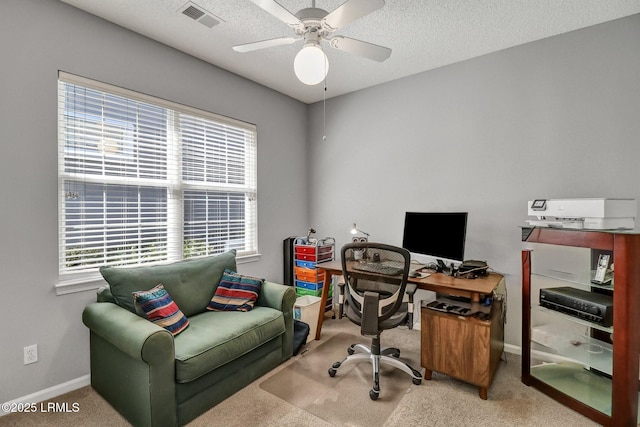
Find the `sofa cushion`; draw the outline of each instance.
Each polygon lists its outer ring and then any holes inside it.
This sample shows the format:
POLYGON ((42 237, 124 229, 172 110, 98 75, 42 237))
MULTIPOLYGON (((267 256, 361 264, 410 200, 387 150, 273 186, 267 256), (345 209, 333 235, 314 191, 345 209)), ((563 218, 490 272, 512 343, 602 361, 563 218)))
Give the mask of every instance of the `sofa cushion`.
POLYGON ((204 311, 212 297, 225 269, 236 270, 235 250, 218 255, 181 261, 169 264, 129 268, 123 267, 101 267, 100 272, 109 285, 111 293, 117 304, 136 314, 133 298, 133 292, 144 290, 148 290, 161 283, 184 314, 189 318, 194 314, 204 311))
POLYGON ((178 307, 169 294, 164 288, 162 284, 160 284, 150 290, 135 292, 133 294, 136 310, 138 314, 146 318, 152 322, 166 329, 175 336, 184 330, 190 324, 187 318, 178 307))
POLYGON ((207 306, 207 310, 218 311, 250 311, 253 307, 259 295, 264 279, 239 274, 227 269, 224 273, 221 279, 213 297, 207 306))
POLYGON ((190 317, 190 326, 174 339, 176 366, 176 382, 181 383, 190 382, 211 371, 249 352, 285 332, 285 324, 283 312, 271 308, 259 306, 248 312, 230 311, 213 312, 209 311, 190 317))

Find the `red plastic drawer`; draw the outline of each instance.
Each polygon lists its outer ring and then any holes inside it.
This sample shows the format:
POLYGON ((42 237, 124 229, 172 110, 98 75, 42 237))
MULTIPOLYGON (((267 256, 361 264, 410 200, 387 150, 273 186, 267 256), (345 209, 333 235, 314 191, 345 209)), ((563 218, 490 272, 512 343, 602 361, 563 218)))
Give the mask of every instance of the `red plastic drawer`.
POLYGON ((317 258, 318 263, 319 262, 329 260, 331 260, 333 255, 333 252, 327 252, 325 253, 320 253, 317 258))
POLYGON ((295 256, 296 260, 307 261, 316 261, 316 255, 314 254, 308 254, 300 253, 296 253, 295 256))
POLYGON ((315 255, 316 251, 316 247, 314 246, 296 246, 294 251, 298 254, 311 254, 315 255))
POLYGON ((310 254, 315 255, 316 253, 321 254, 331 253, 333 249, 333 245, 314 246, 308 245, 296 245, 295 250, 296 254, 310 254))
POLYGON ((333 250, 333 245, 327 245, 323 246, 319 246, 318 249, 318 254, 324 254, 331 253, 333 250))

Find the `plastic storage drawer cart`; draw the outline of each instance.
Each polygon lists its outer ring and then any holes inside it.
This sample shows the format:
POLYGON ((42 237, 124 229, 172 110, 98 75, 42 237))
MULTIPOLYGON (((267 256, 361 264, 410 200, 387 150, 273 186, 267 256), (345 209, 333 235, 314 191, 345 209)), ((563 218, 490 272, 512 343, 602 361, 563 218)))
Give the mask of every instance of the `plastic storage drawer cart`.
MULTIPOLYGON (((320 274, 316 269, 316 264, 333 260, 335 257, 335 241, 333 238, 315 239, 308 239, 305 237, 300 237, 294 240, 294 269, 296 293, 298 297, 305 296, 321 296, 326 277, 324 273, 320 274)), ((332 299, 328 297, 326 310, 332 310, 332 299)), ((330 287, 328 296, 332 297, 332 290, 330 287)))

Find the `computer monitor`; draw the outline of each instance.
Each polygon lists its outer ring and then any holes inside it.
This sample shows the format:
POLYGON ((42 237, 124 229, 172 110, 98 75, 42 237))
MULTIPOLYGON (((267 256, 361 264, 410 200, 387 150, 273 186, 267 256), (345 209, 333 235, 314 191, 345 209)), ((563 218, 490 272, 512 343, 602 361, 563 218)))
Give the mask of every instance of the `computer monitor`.
POLYGON ((462 262, 464 258, 467 219, 468 213, 464 212, 406 212, 405 219, 402 246, 413 254, 425 255, 431 257, 440 264, 444 262, 462 262))

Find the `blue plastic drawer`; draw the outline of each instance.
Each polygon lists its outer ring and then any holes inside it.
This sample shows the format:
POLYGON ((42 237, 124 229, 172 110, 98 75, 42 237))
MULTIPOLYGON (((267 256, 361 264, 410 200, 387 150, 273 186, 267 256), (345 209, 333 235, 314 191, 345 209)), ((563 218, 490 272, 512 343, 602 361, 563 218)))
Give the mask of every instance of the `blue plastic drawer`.
POLYGON ((316 264, 315 262, 307 261, 296 260, 296 266, 306 268, 315 268, 316 264))

